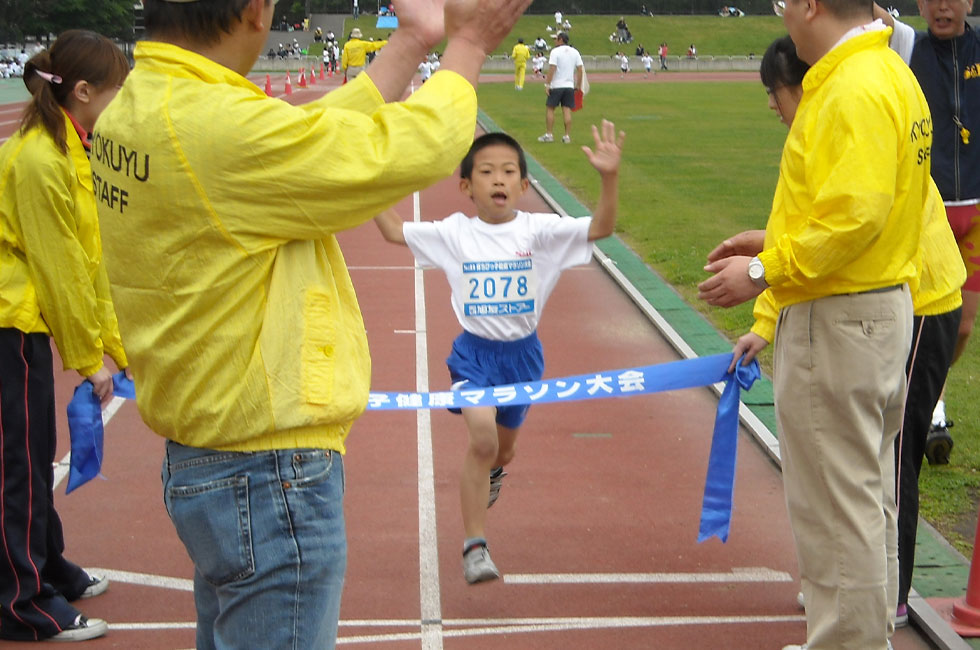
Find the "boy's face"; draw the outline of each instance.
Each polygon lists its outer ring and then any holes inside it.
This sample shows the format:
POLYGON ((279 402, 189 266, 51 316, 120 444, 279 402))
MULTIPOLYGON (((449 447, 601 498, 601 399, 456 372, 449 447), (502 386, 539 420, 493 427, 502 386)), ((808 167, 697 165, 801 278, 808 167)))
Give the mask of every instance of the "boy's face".
POLYGON ((927 22, 930 32, 939 39, 951 39, 964 34, 966 15, 972 11, 973 0, 918 0, 918 5, 921 15, 927 22))
POLYGON ((476 206, 479 218, 490 223, 501 223, 513 219, 516 203, 528 187, 528 180, 521 177, 518 153, 512 147, 502 144, 491 144, 475 153, 472 177, 460 179, 460 190, 471 198, 476 206))

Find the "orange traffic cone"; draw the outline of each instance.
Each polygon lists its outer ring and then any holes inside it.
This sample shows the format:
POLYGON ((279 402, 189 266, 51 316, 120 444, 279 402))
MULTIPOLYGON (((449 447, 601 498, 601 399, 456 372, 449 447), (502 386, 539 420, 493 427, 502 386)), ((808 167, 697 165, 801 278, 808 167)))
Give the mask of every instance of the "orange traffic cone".
POLYGON ((271 79, 271 75, 267 74, 264 91, 267 96, 272 96, 271 79))
POLYGON ((321 61, 320 71, 319 72, 319 76, 320 80, 324 80, 325 79, 324 70, 324 65, 321 61))
POLYGON ((307 86, 306 80, 305 77, 305 68, 301 68, 301 75, 299 79, 298 86, 300 88, 306 88, 307 86))
POLYGON ((287 70, 285 81, 285 95, 292 95, 292 86, 289 73, 287 70))
POLYGON ((334 67, 335 67, 332 63, 328 68, 329 77, 332 77, 334 73, 334 67))
POLYGON ((310 73, 309 84, 311 85, 315 85, 316 81, 316 77, 314 69, 314 67, 311 63, 310 73))

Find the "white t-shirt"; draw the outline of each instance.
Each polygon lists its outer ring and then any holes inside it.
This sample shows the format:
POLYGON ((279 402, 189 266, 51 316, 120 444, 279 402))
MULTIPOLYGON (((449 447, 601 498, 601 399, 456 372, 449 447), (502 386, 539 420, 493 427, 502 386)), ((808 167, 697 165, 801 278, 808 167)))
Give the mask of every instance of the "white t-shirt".
POLYGON ((538 71, 542 70, 546 62, 545 56, 537 56, 532 59, 532 68, 534 71, 538 71))
POLYGON ((502 224, 491 224, 458 212, 436 222, 404 223, 403 230, 405 239, 420 266, 441 268, 445 273, 452 292, 452 305, 460 325, 468 332, 487 339, 509 341, 526 337, 536 330, 544 306, 563 270, 572 266, 589 263, 593 249, 587 237, 592 217, 576 218, 549 214, 518 211, 514 219, 502 224))
POLYGON ((583 62, 579 52, 574 48, 568 45, 560 45, 551 50, 549 58, 549 65, 555 65, 556 69, 551 81, 550 88, 575 88, 575 71, 579 66, 583 66, 583 62))
POLYGON ((652 65, 653 61, 652 56, 645 54, 641 59, 643 64, 646 69, 650 69, 652 65))

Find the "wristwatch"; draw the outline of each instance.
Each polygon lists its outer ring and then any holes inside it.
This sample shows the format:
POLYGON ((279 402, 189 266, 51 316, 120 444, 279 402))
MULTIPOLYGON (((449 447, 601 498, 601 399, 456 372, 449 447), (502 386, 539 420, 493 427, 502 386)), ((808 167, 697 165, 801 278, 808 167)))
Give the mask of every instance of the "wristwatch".
POLYGON ((765 268, 758 256, 751 258, 748 267, 748 275, 754 284, 763 289, 768 288, 768 284, 765 278, 765 268))

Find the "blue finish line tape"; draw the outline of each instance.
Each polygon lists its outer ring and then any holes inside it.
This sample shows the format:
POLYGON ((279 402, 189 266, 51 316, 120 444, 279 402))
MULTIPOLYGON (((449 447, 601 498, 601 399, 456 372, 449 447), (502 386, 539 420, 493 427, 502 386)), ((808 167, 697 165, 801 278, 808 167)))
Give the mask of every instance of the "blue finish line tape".
MULTIPOLYGON (((622 397, 704 386, 725 382, 716 415, 705 483, 698 543, 716 535, 724 543, 728 538, 732 511, 737 445, 738 415, 741 388, 748 390, 761 373, 756 360, 747 365, 737 364, 734 373, 727 372, 733 356, 728 353, 662 364, 502 386, 430 393, 369 393, 368 410, 456 408, 534 404, 614 397, 622 397)), ((70 473, 66 493, 100 475, 104 436, 100 402, 93 392, 91 383, 85 380, 77 388, 68 409, 71 449, 70 473)), ((135 400, 135 388, 122 372, 113 377, 115 395, 135 400)))
POLYGON ((738 364, 734 373, 727 372, 732 360, 732 353, 728 353, 655 365, 509 385, 427 393, 370 392, 367 409, 372 410, 401 410, 510 406, 641 395, 679 389, 708 386, 718 382, 726 382, 717 410, 704 493, 698 541, 702 542, 715 535, 723 542, 727 541, 731 518, 737 446, 738 414, 741 388, 748 389, 761 374, 758 363, 754 360, 747 366, 738 364))

